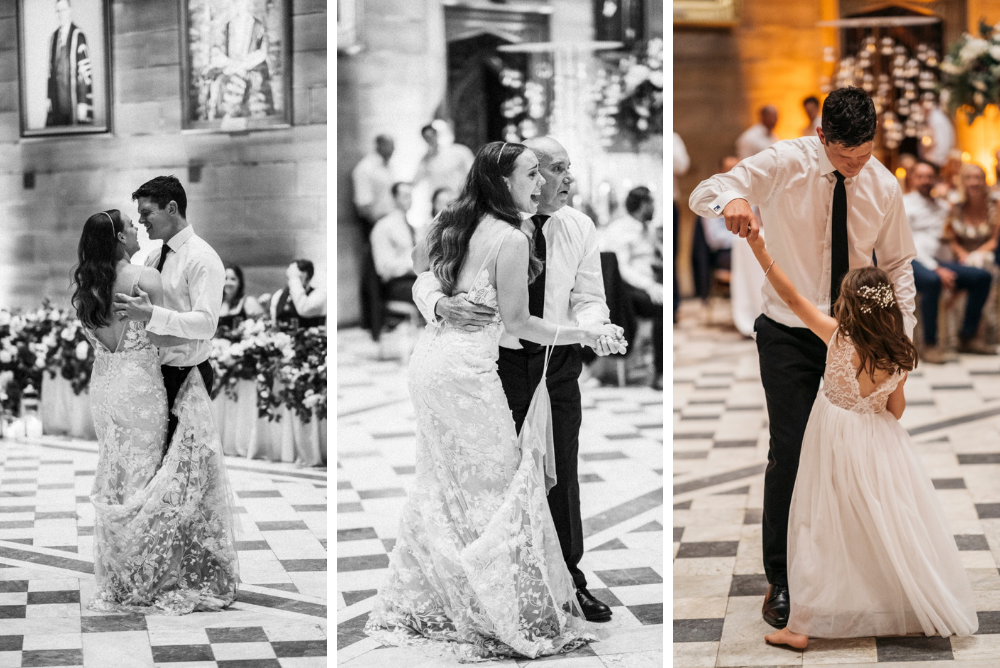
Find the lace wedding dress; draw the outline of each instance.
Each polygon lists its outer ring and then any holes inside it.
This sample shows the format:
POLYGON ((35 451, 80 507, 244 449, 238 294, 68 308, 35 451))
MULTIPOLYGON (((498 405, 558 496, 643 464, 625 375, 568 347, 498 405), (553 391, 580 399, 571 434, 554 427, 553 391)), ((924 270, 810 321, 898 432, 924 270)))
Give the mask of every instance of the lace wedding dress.
POLYGON ((209 396, 199 373, 191 372, 179 391, 174 409, 180 422, 165 456, 160 457, 167 424, 167 401, 156 349, 147 337, 142 323, 126 322, 113 352, 85 328, 96 354, 90 388, 93 415, 99 446, 99 459, 91 497, 96 513, 94 536, 96 592, 88 607, 101 611, 129 610, 146 613, 186 614, 193 611, 221 610, 235 599, 238 575, 233 529, 232 499, 218 435, 215 429, 209 396))
POLYGON ((788 536, 788 582, 791 606, 788 628, 793 632, 824 638, 902 635, 910 633, 945 636, 974 634, 978 627, 976 607, 967 575, 932 483, 914 452, 908 433, 886 409, 887 400, 903 376, 897 373, 878 384, 870 394, 862 397, 853 360, 854 348, 848 337, 835 335, 829 345, 824 385, 814 404, 803 439, 800 462, 791 503, 788 536))
MULTIPOLYGON (((423 332, 409 363, 409 387, 417 419, 416 473, 399 524, 399 533, 390 560, 388 577, 379 590, 365 632, 387 645, 424 645, 468 662, 499 657, 536 657, 566 651, 590 639, 561 550, 546 499, 545 458, 545 426, 526 420, 520 443, 496 368, 502 325, 498 314, 490 325, 473 333, 431 323, 423 332)), ((500 243, 515 231, 508 223, 485 217, 471 239, 469 259, 484 257, 467 293, 469 301, 497 308, 497 290, 489 267, 494 267, 500 243)))

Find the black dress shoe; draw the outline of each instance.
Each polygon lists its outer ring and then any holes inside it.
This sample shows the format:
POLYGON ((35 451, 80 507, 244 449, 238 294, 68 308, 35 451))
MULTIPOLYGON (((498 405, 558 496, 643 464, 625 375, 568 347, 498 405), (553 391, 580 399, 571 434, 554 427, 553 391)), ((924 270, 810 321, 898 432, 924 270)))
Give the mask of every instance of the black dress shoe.
POLYGON ((610 607, 593 597, 586 588, 582 587, 577 589, 576 596, 587 621, 596 622, 600 622, 609 621, 612 615, 610 607))
POLYGON ((790 602, 788 589, 787 585, 770 585, 762 608, 762 616, 765 622, 775 628, 780 629, 786 627, 788 621, 790 609, 790 602))

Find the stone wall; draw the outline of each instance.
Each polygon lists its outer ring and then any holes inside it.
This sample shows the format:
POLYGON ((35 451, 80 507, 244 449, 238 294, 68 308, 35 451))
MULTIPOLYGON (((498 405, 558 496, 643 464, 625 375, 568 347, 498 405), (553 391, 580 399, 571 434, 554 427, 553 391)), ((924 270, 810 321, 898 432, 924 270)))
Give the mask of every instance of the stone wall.
MULTIPOLYGON (((70 269, 75 263, 80 228, 90 213, 107 208, 121 208, 136 218, 129 194, 144 181, 159 174, 175 174, 184 184, 189 197, 188 218, 195 230, 215 247, 224 261, 243 265, 250 293, 270 292, 284 283, 284 268, 296 257, 306 257, 316 262, 317 281, 326 282, 327 94, 327 3, 322 0, 292 0, 292 128, 244 133, 194 133, 181 131, 181 72, 178 0, 112 0, 112 88, 113 124, 110 134, 20 139, 16 0, 0 0, 0 306, 32 307, 47 295, 62 304, 68 303, 70 269), (201 165, 200 182, 192 182, 189 165, 201 165), (34 189, 25 189, 25 173, 34 173, 34 189)), ((151 244, 139 230, 145 251, 151 244)))

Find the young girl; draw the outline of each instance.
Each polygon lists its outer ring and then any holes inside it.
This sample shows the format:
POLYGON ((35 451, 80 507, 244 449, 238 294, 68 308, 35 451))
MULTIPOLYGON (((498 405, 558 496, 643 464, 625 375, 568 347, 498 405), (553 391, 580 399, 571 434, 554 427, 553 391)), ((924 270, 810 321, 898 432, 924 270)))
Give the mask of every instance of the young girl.
POLYGON ((904 332, 903 317, 886 273, 876 267, 854 269, 845 276, 831 318, 801 296, 758 238, 750 246, 776 292, 810 330, 829 345, 822 389, 816 398, 802 442, 799 466, 790 509, 788 533, 788 579, 791 608, 787 627, 764 637, 767 642, 805 649, 809 637, 832 638, 902 635, 921 632, 927 635, 973 635, 979 626, 971 588, 955 543, 930 480, 920 464, 905 430, 897 423, 905 407, 904 388, 907 372, 916 367, 916 351, 904 332))

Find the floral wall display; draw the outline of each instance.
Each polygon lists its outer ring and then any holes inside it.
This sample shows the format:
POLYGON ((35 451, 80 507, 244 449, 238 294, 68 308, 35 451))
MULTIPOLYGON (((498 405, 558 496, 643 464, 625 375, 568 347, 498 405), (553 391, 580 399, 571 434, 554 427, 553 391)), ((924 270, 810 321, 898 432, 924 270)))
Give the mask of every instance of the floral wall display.
MULTIPOLYGON (((282 405, 306 423, 314 417, 325 421, 327 412, 326 367, 327 340, 325 327, 289 330, 276 329, 263 319, 247 319, 234 329, 221 331, 212 342, 211 360, 217 372, 213 398, 224 392, 234 398, 238 380, 247 380, 256 382, 258 415, 269 420, 279 420, 282 405)), ((94 360, 94 351, 73 311, 54 308, 47 302, 34 311, 19 314, 0 309, 0 403, 5 413, 18 415, 21 395, 29 385, 40 391, 44 374, 69 380, 75 393, 80 394, 88 389, 94 360)))
POLYGON ((926 120, 937 102, 939 54, 925 44, 918 44, 913 48, 889 36, 868 35, 862 42, 858 52, 842 58, 836 73, 833 90, 848 86, 862 87, 872 98, 879 118, 879 133, 877 139, 884 148, 894 151, 909 137, 928 144, 931 134, 926 120))
POLYGON ((626 55, 608 59, 598 71, 595 86, 595 114, 603 145, 610 149, 632 149, 654 136, 662 136, 663 129, 663 41, 655 37, 626 55))
POLYGON ((980 22, 978 38, 967 33, 951 46, 940 68, 943 74, 942 89, 948 93, 948 107, 951 115, 960 110, 965 112, 969 123, 983 114, 988 105, 1000 104, 1000 24, 993 26, 980 22))

